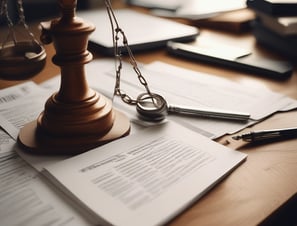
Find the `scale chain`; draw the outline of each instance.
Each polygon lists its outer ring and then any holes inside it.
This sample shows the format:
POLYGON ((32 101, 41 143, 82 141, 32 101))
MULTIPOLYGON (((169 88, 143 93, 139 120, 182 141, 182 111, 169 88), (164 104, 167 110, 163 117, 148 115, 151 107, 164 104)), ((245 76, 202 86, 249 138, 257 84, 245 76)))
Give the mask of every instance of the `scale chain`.
POLYGON ((123 65, 122 60, 122 56, 120 48, 118 43, 120 39, 120 35, 121 36, 124 47, 127 50, 129 58, 129 61, 132 66, 134 71, 137 75, 139 81, 141 85, 143 85, 146 90, 147 94, 151 97, 152 101, 154 102, 153 94, 151 92, 149 88, 148 84, 146 80, 142 74, 137 64, 136 60, 128 43, 127 37, 126 36, 124 32, 120 27, 116 18, 113 11, 110 0, 105 0, 105 4, 109 18, 112 29, 112 33, 114 49, 114 53, 116 60, 117 61, 115 66, 116 68, 116 79, 114 91, 114 95, 120 96, 123 102, 124 102, 131 105, 136 105, 138 101, 137 99, 134 99, 123 91, 120 87, 121 79, 121 73, 123 65))
POLYGON ((25 29, 30 37, 32 41, 34 41, 39 44, 40 44, 36 39, 32 32, 30 31, 29 27, 26 22, 25 17, 23 5, 23 0, 17 0, 17 7, 19 19, 19 23, 23 26, 24 26, 25 29))
POLYGON ((14 32, 13 29, 14 24, 13 23, 9 15, 8 10, 8 1, 6 0, 1 0, 1 13, 0 11, 1 16, 4 16, 9 30, 5 40, 2 42, 1 49, 4 49, 5 44, 7 43, 10 37, 11 37, 15 45, 16 43, 16 37, 14 32))

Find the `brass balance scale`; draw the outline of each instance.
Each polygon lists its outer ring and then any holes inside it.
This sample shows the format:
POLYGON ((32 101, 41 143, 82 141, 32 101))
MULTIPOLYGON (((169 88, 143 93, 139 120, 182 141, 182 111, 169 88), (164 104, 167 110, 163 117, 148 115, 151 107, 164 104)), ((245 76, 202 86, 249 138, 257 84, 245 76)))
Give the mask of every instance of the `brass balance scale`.
MULTIPOLYGON (((43 111, 36 120, 24 126, 20 131, 18 139, 18 144, 26 151, 41 154, 76 154, 84 152, 90 149, 127 135, 130 130, 130 120, 122 113, 113 109, 111 101, 99 93, 89 88, 85 76, 84 65, 92 60, 92 54, 87 50, 88 38, 89 34, 94 31, 95 27, 90 23, 86 22, 75 16, 77 0, 58 0, 61 12, 61 17, 48 22, 41 23, 42 29, 41 41, 45 44, 53 43, 56 50, 56 54, 52 59, 54 63, 60 67, 61 71, 61 79, 60 90, 52 95, 46 102, 43 111)), ((26 41, 18 41, 14 33, 14 27, 8 13, 7 4, 7 0, 1 0, 1 13, 6 18, 9 31, 6 40, 2 41, 0 52, 0 74, 1 79, 17 80, 27 79, 40 71, 44 67, 46 55, 43 47, 29 30, 29 28, 25 21, 24 11, 22 4, 22 0, 17 0, 19 18, 19 22, 27 33, 29 39, 26 41)))
POLYGON ((8 10, 8 0, 1 0, 0 13, 2 17, 6 20, 8 31, 6 38, 3 41, 0 47, 0 78, 10 80, 19 80, 28 79, 42 70, 45 64, 46 55, 45 51, 43 47, 34 36, 32 32, 30 32, 29 28, 25 21, 25 19, 22 1, 20 0, 16 1, 19 21, 18 21, 17 25, 23 29, 24 40, 18 40, 15 33, 15 25, 9 15, 8 10))
MULTIPOLYGON (((24 150, 41 154, 78 154, 93 148, 127 135, 130 130, 130 121, 125 115, 112 107, 112 102, 101 94, 89 88, 85 76, 84 65, 92 61, 92 55, 87 49, 88 37, 95 29, 94 25, 75 16, 76 0, 58 0, 62 16, 51 21, 41 23, 42 31, 41 40, 43 44, 53 43, 57 53, 52 60, 61 70, 61 82, 59 91, 55 93, 46 101, 44 110, 36 120, 26 125, 20 130, 18 142, 24 150)), ((128 40, 124 32, 120 27, 113 11, 110 0, 105 0, 105 5, 112 29, 115 63, 116 61, 114 95, 120 97, 124 103, 135 106, 140 119, 155 122, 163 121, 169 112, 194 116, 210 117, 245 121, 249 119, 250 115, 246 113, 213 110, 209 109, 203 110, 191 107, 170 107, 162 96, 150 92, 147 82, 139 68, 128 44, 128 40), (129 61, 138 79, 139 84, 146 90, 136 98, 132 98, 120 88, 121 78, 121 70, 123 66, 121 50, 124 47, 129 56, 129 61), (119 40, 123 41, 120 48, 119 40)), ((7 12, 7 0, 1 0, 1 14, 5 16, 9 30, 7 38, 2 44, 0 51, 0 78, 5 79, 26 79, 40 71, 43 67, 45 62, 45 52, 41 44, 36 40, 25 22, 24 11, 22 5, 22 0, 17 0, 20 23, 24 28, 30 38, 28 41, 18 41, 14 34, 13 25, 7 12), (13 41, 7 41, 11 36, 13 41)))
MULTIPOLYGON (((122 113, 112 108, 112 102, 99 93, 89 88, 85 76, 84 65, 92 60, 92 55, 87 49, 89 35, 96 28, 91 24, 75 16, 77 0, 57 0, 61 10, 61 17, 51 21, 41 23, 42 31, 41 40, 43 44, 53 43, 57 54, 52 58, 53 62, 61 68, 61 79, 60 90, 52 95, 46 102, 44 110, 36 120, 24 126, 19 133, 18 142, 23 149, 32 153, 45 154, 78 154, 129 134, 130 128, 130 120, 122 113)), ((147 83, 139 68, 128 44, 128 40, 124 32, 120 27, 113 10, 110 0, 105 0, 105 5, 112 29, 114 48, 114 54, 116 63, 114 95, 120 97, 124 103, 136 106, 136 110, 142 118, 154 121, 164 120, 167 110, 166 100, 158 94, 151 93, 147 83), (140 83, 146 91, 135 98, 133 98, 120 89, 122 62, 122 55, 118 40, 122 40, 122 44, 129 56, 130 62, 140 83)), ((37 41, 26 23, 22 4, 22 0, 17 0, 20 23, 24 28, 31 40, 21 42, 16 39, 13 26, 7 10, 7 0, 1 0, 1 14, 5 16, 9 30, 7 38, 2 44, 0 51, 0 78, 14 80, 27 79, 41 70, 45 63, 46 54, 41 44, 37 41), (7 41, 11 36, 13 41, 7 41)))

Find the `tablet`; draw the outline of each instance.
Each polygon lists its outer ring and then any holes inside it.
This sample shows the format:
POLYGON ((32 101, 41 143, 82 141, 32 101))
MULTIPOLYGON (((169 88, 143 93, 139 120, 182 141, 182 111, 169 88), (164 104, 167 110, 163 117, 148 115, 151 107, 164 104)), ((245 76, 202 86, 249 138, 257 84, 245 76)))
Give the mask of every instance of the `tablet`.
POLYGON ((287 79, 292 75, 293 71, 293 66, 290 62, 266 58, 262 56, 256 55, 249 51, 229 45, 224 46, 221 42, 218 47, 214 44, 210 46, 206 45, 205 46, 197 44, 189 44, 173 42, 172 41, 167 43, 167 49, 169 53, 191 59, 203 62, 210 63, 239 70, 253 73, 265 76, 276 79, 287 79))

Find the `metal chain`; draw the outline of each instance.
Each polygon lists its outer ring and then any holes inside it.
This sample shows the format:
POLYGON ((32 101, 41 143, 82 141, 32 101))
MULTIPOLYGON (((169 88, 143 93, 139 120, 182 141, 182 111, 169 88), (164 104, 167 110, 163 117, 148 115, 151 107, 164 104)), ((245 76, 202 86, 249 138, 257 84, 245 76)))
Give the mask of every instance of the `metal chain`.
POLYGON ((9 30, 8 29, 8 34, 5 39, 2 43, 1 49, 4 49, 5 44, 9 41, 9 40, 11 36, 14 43, 15 45, 16 43, 16 37, 13 28, 14 25, 9 15, 8 10, 8 1, 6 0, 1 0, 1 10, 0 12, 1 16, 4 16, 9 30))
POLYGON ((17 7, 19 19, 19 24, 21 24, 25 29, 32 40, 33 41, 39 44, 39 43, 35 38, 35 37, 31 31, 30 31, 29 27, 26 22, 25 19, 23 4, 23 0, 17 0, 17 7))
MULTIPOLYGON (((9 40, 11 36, 12 38, 12 40, 16 46, 17 42, 17 40, 14 29, 14 24, 11 19, 9 15, 8 8, 8 1, 6 0, 1 0, 1 4, 0 15, 5 17, 6 22, 9 29, 8 35, 7 35, 5 40, 2 43, 2 49, 3 49, 5 45, 9 40)), ((16 1, 17 5, 17 8, 19 20, 18 23, 22 25, 29 36, 33 42, 35 42, 40 45, 41 45, 30 30, 25 20, 25 16, 23 6, 23 2, 22 0, 18 0, 16 1)))
POLYGON ((120 87, 121 77, 121 71, 123 66, 121 50, 118 43, 121 38, 125 49, 126 49, 129 56, 129 61, 138 77, 140 84, 144 86, 148 95, 151 97, 153 97, 152 93, 151 93, 146 80, 142 74, 138 66, 130 47, 126 36, 124 32, 120 27, 113 11, 110 0, 105 0, 105 4, 111 25, 114 49, 114 55, 117 61, 116 64, 116 79, 114 91, 114 95, 120 96, 123 102, 128 103, 126 104, 134 105, 138 103, 137 99, 134 99, 123 91, 120 87))
POLYGON ((1 0, 0 3, 0 16, 2 16, 8 14, 5 12, 9 11, 7 9, 7 0, 3 1, 5 0, 1 0))

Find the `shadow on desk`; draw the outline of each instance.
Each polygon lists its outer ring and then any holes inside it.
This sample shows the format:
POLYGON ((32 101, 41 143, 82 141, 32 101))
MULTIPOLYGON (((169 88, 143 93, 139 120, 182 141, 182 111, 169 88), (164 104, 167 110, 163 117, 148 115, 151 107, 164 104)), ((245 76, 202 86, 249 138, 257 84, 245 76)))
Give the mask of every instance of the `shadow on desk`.
POLYGON ((296 226, 297 224, 297 213, 296 215, 297 209, 297 193, 294 194, 288 201, 277 210, 274 212, 260 224, 258 225, 261 226, 276 226, 280 225, 287 226, 296 226))

